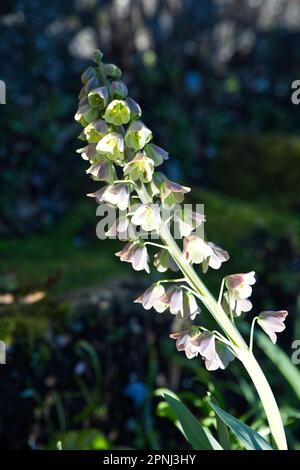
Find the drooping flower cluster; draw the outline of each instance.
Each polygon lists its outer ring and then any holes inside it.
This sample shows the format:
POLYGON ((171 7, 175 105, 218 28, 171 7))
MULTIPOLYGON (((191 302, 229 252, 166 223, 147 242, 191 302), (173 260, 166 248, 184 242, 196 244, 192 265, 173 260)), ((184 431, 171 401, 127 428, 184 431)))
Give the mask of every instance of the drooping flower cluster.
MULTIPOLYGON (((125 247, 116 254, 123 261, 130 263, 135 270, 149 273, 152 263, 157 272, 176 271, 181 270, 185 278, 178 280, 168 280, 160 281, 149 288, 136 300, 147 310, 153 308, 158 312, 169 310, 172 315, 186 316, 191 322, 199 316, 200 310, 197 301, 202 296, 194 288, 186 274, 187 266, 200 265, 205 274, 209 268, 218 269, 229 259, 228 253, 213 242, 207 241, 196 232, 205 222, 205 215, 189 210, 185 212, 180 209, 186 195, 191 189, 170 180, 156 168, 170 157, 167 152, 152 141, 153 137, 151 130, 143 123, 141 107, 128 94, 127 85, 121 80, 122 72, 115 64, 104 64, 101 51, 96 51, 94 55, 95 66, 87 69, 81 76, 83 87, 79 96, 79 107, 74 118, 84 127, 79 137, 86 145, 77 151, 90 165, 86 171, 96 181, 104 182, 104 186, 88 195, 95 198, 98 204, 107 204, 114 208, 127 212, 111 223, 105 232, 107 236, 114 236, 127 241, 125 247), (170 224, 177 225, 182 248, 181 256, 176 257, 161 235, 162 227, 170 224), (163 245, 158 245, 159 249, 152 259, 148 251, 148 245, 156 245, 145 241, 141 231, 147 234, 153 233, 162 239, 163 245), (171 211, 167 221, 162 218, 162 209, 171 211), (171 286, 165 290, 162 283, 171 282, 171 286)), ((207 369, 212 370, 219 368, 224 369, 234 357, 226 339, 221 335, 210 332, 199 326, 192 326, 190 331, 179 332, 171 335, 176 341, 177 350, 184 351, 189 359, 198 356, 203 358, 207 369)), ((224 283, 227 290, 225 296, 230 312, 237 316, 252 309, 252 305, 249 299, 255 279, 254 272, 227 276, 224 283)), ((257 321, 273 341, 276 334, 284 329, 283 322, 287 313, 283 312, 263 312, 257 321)))

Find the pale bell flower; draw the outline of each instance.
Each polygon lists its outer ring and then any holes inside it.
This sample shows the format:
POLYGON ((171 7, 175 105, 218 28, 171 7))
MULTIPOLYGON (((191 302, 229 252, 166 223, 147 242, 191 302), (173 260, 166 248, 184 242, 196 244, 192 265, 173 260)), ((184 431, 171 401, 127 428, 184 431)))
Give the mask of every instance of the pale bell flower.
POLYGON ((183 306, 184 314, 188 316, 193 320, 195 319, 198 314, 200 314, 201 310, 197 303, 194 295, 190 292, 184 292, 184 304, 183 306))
POLYGON ((103 137, 97 144, 96 149, 98 153, 106 157, 111 160, 115 160, 118 159, 122 160, 124 157, 124 143, 123 138, 120 134, 115 132, 111 132, 103 137))
POLYGON ((109 92, 107 86, 103 86, 95 89, 89 92, 88 97, 89 102, 92 107, 97 108, 101 110, 105 108, 107 106, 109 98, 109 92))
POLYGON ((117 238, 124 241, 129 239, 128 235, 129 227, 129 221, 127 217, 126 216, 122 216, 113 222, 113 223, 108 229, 105 233, 107 237, 112 238, 117 238))
POLYGON ((189 331, 184 331, 170 334, 170 338, 176 340, 176 347, 178 351, 184 351, 188 359, 191 359, 199 355, 199 349, 197 343, 197 339, 200 335, 200 331, 196 328, 189 331))
POLYGON ((126 99, 126 103, 129 107, 130 111, 130 116, 132 120, 135 119, 137 119, 141 117, 142 113, 141 109, 139 105, 136 101, 129 97, 126 99))
POLYGON ((130 109, 126 102, 122 100, 112 100, 108 105, 105 112, 104 117, 107 123, 112 124, 118 126, 129 123, 130 117, 130 109))
POLYGON ((131 243, 130 241, 120 252, 116 252, 116 256, 120 257, 121 261, 123 261, 131 263, 133 268, 137 271, 145 270, 148 274, 150 271, 148 262, 149 258, 146 246, 140 244, 135 242, 131 243))
POLYGON ((80 154, 83 160, 86 160, 92 162, 95 158, 97 153, 96 150, 96 145, 94 144, 88 144, 88 145, 82 148, 76 150, 76 152, 80 154))
POLYGON ((131 180, 139 180, 145 183, 149 183, 152 179, 152 175, 154 170, 154 165, 153 161, 142 153, 138 152, 133 159, 133 160, 126 164, 124 168, 124 175, 130 175, 131 180))
POLYGON ((201 238, 194 234, 193 234, 188 237, 184 239, 184 244, 182 256, 182 261, 186 263, 190 263, 199 264, 203 262, 206 259, 213 255, 213 251, 211 247, 201 238))
POLYGON ((174 220, 178 225, 179 232, 181 237, 187 237, 197 228, 202 225, 205 221, 205 215, 194 211, 190 209, 183 208, 175 213, 174 220))
POLYGON ((221 342, 217 340, 215 348, 215 353, 212 357, 208 358, 205 358, 205 366, 207 370, 212 371, 219 369, 219 368, 223 370, 228 366, 229 362, 233 361, 235 357, 233 353, 230 351, 228 347, 221 342))
POLYGON ((166 305, 169 309, 171 314, 176 315, 177 315, 179 312, 182 317, 184 314, 184 308, 183 299, 184 301, 183 290, 179 287, 170 287, 160 299, 161 302, 166 305))
POLYGON ((252 308, 252 304, 250 300, 248 299, 244 299, 238 300, 236 299, 227 292, 226 294, 225 292, 225 297, 230 306, 230 308, 233 314, 238 317, 240 316, 242 312, 246 313, 250 311, 252 308))
POLYGON ((144 150, 147 156, 153 160, 154 164, 155 167, 160 165, 166 160, 168 160, 169 156, 168 152, 163 149, 160 147, 152 143, 150 143, 145 146, 144 150))
POLYGON ((113 98, 118 99, 122 99, 126 97, 128 93, 128 90, 126 85, 123 81, 119 80, 115 80, 110 83, 110 93, 113 98))
POLYGON ((74 117, 75 120, 80 123, 84 127, 90 123, 97 120, 99 116, 98 110, 94 108, 92 108, 89 104, 85 104, 80 107, 76 113, 74 117))
POLYGON ((125 210, 128 208, 130 199, 130 192, 127 184, 116 184, 114 185, 110 185, 100 189, 94 193, 87 194, 91 197, 94 197, 98 203, 108 203, 118 207, 121 210, 125 210))
POLYGON ((176 204, 180 204, 184 199, 185 194, 192 190, 188 187, 183 186, 175 182, 170 181, 163 173, 159 172, 156 176, 156 184, 159 188, 160 194, 161 199, 164 205, 170 207, 176 204))
POLYGON ((101 181, 105 181, 109 183, 113 183, 116 178, 116 172, 114 166, 112 162, 107 160, 100 160, 95 163, 91 165, 91 167, 86 170, 86 173, 91 174, 95 180, 101 181))
POLYGON ((150 287, 140 296, 133 302, 137 303, 141 303, 143 305, 144 309, 149 310, 153 307, 157 312, 161 313, 165 311, 167 307, 164 303, 160 301, 160 297, 164 295, 165 291, 164 287, 160 284, 156 283, 150 287))
POLYGON ((132 224, 139 226, 141 226, 143 230, 147 231, 158 230, 161 223, 160 208, 158 204, 148 204, 146 205, 141 205, 134 213, 131 220, 132 224))
POLYGON ((193 294, 185 291, 180 287, 170 287, 166 292, 160 299, 161 302, 166 305, 170 309, 170 313, 174 315, 180 314, 181 316, 188 315, 192 320, 195 319, 196 315, 200 313, 200 309, 197 304, 197 303, 193 294))
POLYGON ((179 269, 178 265, 176 263, 172 257, 169 253, 169 251, 165 249, 160 249, 154 256, 154 265, 156 268, 158 272, 165 272, 169 269, 174 272, 178 271, 179 269))
POLYGON ((252 271, 247 273, 242 273, 226 276, 226 286, 228 290, 230 296, 237 300, 241 300, 246 299, 251 296, 252 290, 252 286, 256 281, 255 277, 255 273, 256 272, 252 271))
POLYGON ((283 332, 286 327, 284 322, 288 314, 288 312, 284 310, 279 311, 262 311, 258 317, 257 322, 268 336, 270 337, 271 341, 275 344, 277 340, 277 333, 283 332))
POLYGON ((138 120, 139 121, 133 121, 130 125, 125 135, 125 142, 128 147, 133 149, 138 150, 142 149, 152 138, 152 134, 151 130, 147 128, 143 122, 138 120))
POLYGON ((102 119, 100 119, 96 121, 91 123, 87 126, 85 127, 84 132, 85 135, 87 140, 90 144, 96 143, 107 134, 108 130, 108 128, 106 122, 102 119))
POLYGON ((206 272, 209 266, 210 267, 214 269, 218 269, 220 268, 222 263, 227 261, 229 259, 229 255, 227 251, 224 250, 212 242, 207 242, 207 245, 212 249, 212 253, 205 261, 203 265, 203 271, 206 272))

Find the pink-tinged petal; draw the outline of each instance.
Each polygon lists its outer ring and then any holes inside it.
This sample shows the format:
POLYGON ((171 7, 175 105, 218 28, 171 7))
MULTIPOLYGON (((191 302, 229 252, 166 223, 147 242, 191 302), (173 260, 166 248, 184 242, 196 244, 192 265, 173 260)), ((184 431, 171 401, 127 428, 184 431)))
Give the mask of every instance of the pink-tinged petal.
POLYGON ((252 307, 252 304, 250 300, 246 299, 244 299, 235 301, 236 302, 235 311, 236 316, 240 316, 242 312, 246 312, 244 313, 251 311, 252 307))
POLYGON ((159 284, 154 284, 144 292, 141 296, 137 298, 134 302, 143 304, 144 309, 148 310, 154 307, 155 304, 162 295, 164 294, 165 290, 163 286, 159 284))
POLYGON ((204 332, 196 339, 197 343, 199 346, 199 351, 202 357, 209 359, 213 358, 215 354, 215 337, 212 333, 208 332, 204 332))
POLYGON ((208 262, 210 267, 214 269, 218 269, 220 268, 222 263, 227 261, 229 259, 229 255, 227 251, 224 250, 212 242, 208 242, 208 244, 212 250, 212 254, 209 258, 208 262))
POLYGON ((275 344, 277 340, 277 336, 276 333, 280 333, 284 330, 286 326, 285 326, 284 322, 288 314, 288 312, 284 310, 279 311, 267 311, 261 312, 258 318, 257 322, 265 332, 270 338, 273 343, 275 344))
POLYGON ((183 313, 183 294, 182 289, 178 288, 175 288, 173 292, 171 297, 169 306, 170 310, 171 313, 176 315, 177 314, 180 312, 182 315, 183 313))

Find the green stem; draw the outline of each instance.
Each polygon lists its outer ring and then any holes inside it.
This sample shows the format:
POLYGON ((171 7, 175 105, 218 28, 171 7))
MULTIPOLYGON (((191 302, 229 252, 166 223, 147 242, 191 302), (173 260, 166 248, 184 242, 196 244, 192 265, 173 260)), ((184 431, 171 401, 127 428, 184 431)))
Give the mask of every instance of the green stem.
POLYGON ((258 318, 259 317, 254 317, 252 321, 250 333, 249 349, 252 353, 253 349, 253 345, 254 331, 255 323, 258 318))
MULTIPOLYGON (((171 255, 181 270, 192 289, 198 292, 198 296, 231 342, 235 355, 240 359, 252 380, 260 398, 267 417, 271 432, 278 449, 283 450, 287 450, 287 444, 284 430, 279 410, 271 388, 264 374, 255 358, 242 337, 221 306, 206 287, 191 265, 183 263, 181 259, 181 251, 172 236, 167 225, 161 223, 160 236, 162 241, 168 248, 171 255)), ((144 204, 149 202, 149 196, 144 188, 138 191, 141 200, 144 204)))

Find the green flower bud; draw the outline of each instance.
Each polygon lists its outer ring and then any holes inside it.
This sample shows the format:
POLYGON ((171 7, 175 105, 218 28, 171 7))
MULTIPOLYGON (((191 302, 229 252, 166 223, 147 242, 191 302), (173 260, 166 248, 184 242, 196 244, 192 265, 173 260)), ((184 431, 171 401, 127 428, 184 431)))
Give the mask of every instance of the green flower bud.
POLYGON ((146 183, 151 182, 154 169, 154 165, 153 160, 149 158, 142 153, 138 152, 132 161, 126 164, 124 168, 124 175, 130 175, 131 180, 139 180, 146 183))
POLYGON ((146 145, 144 150, 147 156, 151 158, 154 162, 154 165, 157 166, 162 165, 163 161, 168 159, 170 154, 160 147, 156 145, 151 143, 151 144, 146 145))
POLYGON ((113 160, 120 159, 121 161, 124 157, 124 141, 122 136, 118 133, 112 132, 103 137, 98 143, 96 147, 97 152, 102 155, 106 156, 108 159, 113 160))
POLYGON ((96 143, 103 137, 107 134, 108 129, 107 125, 105 121, 100 119, 98 121, 90 123, 89 125, 85 127, 84 131, 86 138, 89 143, 96 143))
POLYGON ((87 94, 98 87, 99 87, 100 83, 98 78, 96 77, 98 76, 93 76, 95 77, 90 78, 86 84, 85 85, 84 89, 87 94))
POLYGON ((94 68, 92 67, 88 67, 83 73, 81 76, 81 80, 84 85, 92 78, 96 76, 96 72, 94 68))
POLYGON ((86 126, 91 122, 97 120, 98 116, 98 112, 95 108, 91 108, 88 104, 79 108, 76 114, 75 115, 75 120, 79 122, 80 122, 81 125, 85 127, 86 126))
POLYGON ((122 100, 112 100, 107 107, 104 115, 104 119, 109 123, 118 126, 128 123, 130 119, 130 110, 127 104, 122 100))
POLYGON ((98 64, 100 64, 102 61, 103 57, 103 53, 99 50, 95 50, 93 53, 93 61, 98 64))
POLYGON ((121 77, 122 73, 119 67, 118 67, 114 64, 106 64, 105 67, 105 73, 109 76, 117 79, 121 77))
POLYGON ((126 100, 126 102, 130 109, 131 117, 132 121, 134 119, 138 119, 141 117, 142 113, 141 109, 138 103, 131 98, 129 96, 126 100))
POLYGON ((116 81, 112 81, 110 85, 110 92, 112 97, 118 99, 122 99, 126 97, 128 93, 128 91, 127 87, 125 83, 119 80, 114 80, 116 81))
POLYGON ((109 99, 109 94, 108 89, 106 86, 102 86, 95 89, 91 91, 88 95, 88 100, 91 106, 102 110, 106 107, 109 99))
POLYGON ((126 133, 125 138, 125 142, 128 147, 133 149, 138 150, 142 149, 152 138, 152 133, 150 129, 148 129, 142 121, 134 121, 129 127, 126 133))

